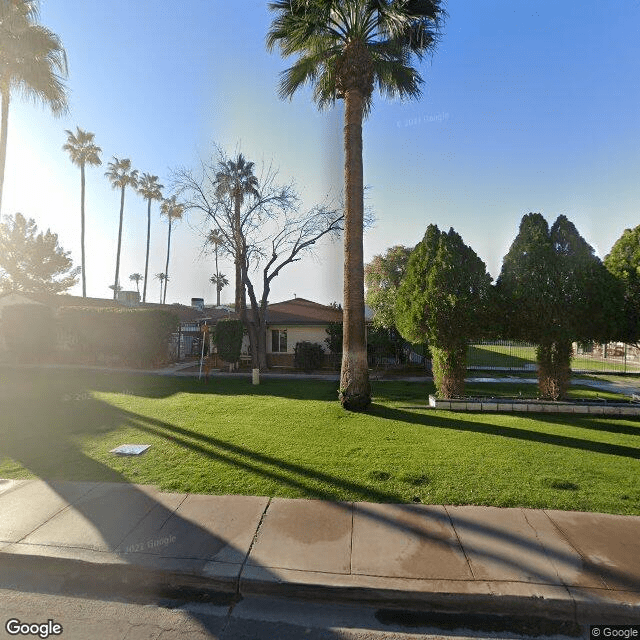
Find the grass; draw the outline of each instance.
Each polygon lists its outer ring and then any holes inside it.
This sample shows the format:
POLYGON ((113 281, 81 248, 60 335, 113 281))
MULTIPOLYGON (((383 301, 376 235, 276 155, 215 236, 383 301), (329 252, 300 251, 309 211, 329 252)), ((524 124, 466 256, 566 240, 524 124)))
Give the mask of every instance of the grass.
MULTIPOLYGON (((520 345, 477 345, 469 345, 468 356, 468 366, 479 367, 524 368, 532 368, 536 361, 535 347, 520 345)), ((587 355, 578 355, 572 358, 571 366, 573 370, 578 371, 640 372, 640 366, 637 362, 629 360, 625 364, 622 358, 611 358, 605 359, 591 357, 587 355)))
MULTIPOLYGON (((338 405, 336 382, 301 380, 265 380, 255 388, 247 378, 216 378, 206 385, 193 379, 83 372, 56 372, 0 368, 0 477, 114 481, 153 484, 166 491, 220 494, 226 493, 345 500, 514 506, 593 511, 640 515, 640 427, 636 420, 583 416, 460 414, 424 409, 431 383, 381 382, 374 384, 374 402, 368 414, 348 414, 338 405), (123 443, 152 444, 148 452, 139 458, 116 457, 108 451, 123 443)), ((504 390, 535 393, 535 385, 479 385, 476 390, 487 396, 504 390)), ((573 392, 584 397, 594 390, 577 389, 573 392)))

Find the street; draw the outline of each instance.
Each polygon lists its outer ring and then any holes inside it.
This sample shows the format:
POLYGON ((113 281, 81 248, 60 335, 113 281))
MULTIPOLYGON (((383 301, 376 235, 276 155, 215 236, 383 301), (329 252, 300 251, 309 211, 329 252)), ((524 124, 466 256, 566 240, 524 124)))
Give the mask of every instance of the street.
MULTIPOLYGON (((186 638, 197 640, 412 640, 463 640, 474 638, 526 638, 513 632, 438 630, 417 625, 410 615, 407 622, 412 625, 403 627, 393 622, 393 616, 374 608, 254 597, 244 599, 232 606, 206 603, 167 602, 159 604, 143 604, 117 600, 111 601, 0 589, 1 638, 60 638, 64 640, 176 640, 186 638), (15 629, 31 630, 31 635, 16 634, 15 629), (7 622, 14 621, 9 627, 13 634, 7 632, 7 622), (51 631, 60 627, 61 631, 55 636, 51 631)), ((551 635, 553 624, 546 632, 551 635)))

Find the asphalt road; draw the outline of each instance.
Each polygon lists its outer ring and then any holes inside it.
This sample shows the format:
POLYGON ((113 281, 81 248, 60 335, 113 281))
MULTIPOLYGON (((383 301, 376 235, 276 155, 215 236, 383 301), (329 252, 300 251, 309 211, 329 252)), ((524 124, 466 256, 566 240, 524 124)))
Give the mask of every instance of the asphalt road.
MULTIPOLYGON (((393 622, 393 616, 373 608, 262 598, 245 599, 231 606, 206 603, 171 602, 146 604, 114 600, 112 601, 0 589, 0 638, 60 638, 64 640, 176 640, 186 638, 197 640, 213 639, 220 640, 460 640, 483 638, 505 638, 516 639, 530 637, 511 631, 496 632, 488 623, 487 628, 474 631, 451 628, 447 630, 421 625, 419 619, 408 620, 410 627, 393 622), (26 625, 38 624, 30 635, 11 634, 7 631, 26 625), (56 636, 51 631, 60 631, 56 636)), ((554 634, 553 622, 544 635, 554 634)))

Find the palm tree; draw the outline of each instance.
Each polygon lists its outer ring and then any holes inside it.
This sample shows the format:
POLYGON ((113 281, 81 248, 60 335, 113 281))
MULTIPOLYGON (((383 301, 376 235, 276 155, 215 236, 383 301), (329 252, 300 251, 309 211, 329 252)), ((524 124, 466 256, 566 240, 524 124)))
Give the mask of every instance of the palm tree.
POLYGON ((163 283, 165 283, 169 279, 167 275, 164 273, 157 273, 154 277, 160 281, 160 304, 162 304, 163 300, 163 283))
POLYGON ((129 276, 130 280, 135 282, 136 284, 138 294, 140 293, 139 288, 139 284, 142 279, 143 281, 143 276, 139 273, 134 273, 129 276))
POLYGON ((223 247, 225 242, 224 238, 221 233, 218 229, 212 229, 207 237, 206 243, 213 245, 215 257, 216 273, 219 273, 218 266, 218 254, 220 247, 223 247))
MULTIPOLYGON (((220 275, 218 267, 218 256, 219 248, 224 245, 224 239, 218 228, 213 230, 211 230, 206 241, 214 246, 215 262, 215 275, 216 279, 220 275)), ((220 306, 220 292, 222 287, 226 286, 229 284, 224 275, 223 276, 225 281, 220 289, 217 289, 217 306, 220 306)), ((214 283, 213 276, 209 280, 214 283)))
POLYGON ((151 204, 152 200, 162 200, 162 191, 163 185, 158 183, 158 176, 143 173, 139 183, 138 191, 148 202, 147 236, 146 253, 144 278, 143 295, 142 301, 146 303, 146 293, 148 273, 148 268, 150 244, 151 208, 151 204))
POLYGON ((246 161, 243 155, 239 154, 235 161, 231 160, 219 162, 219 171, 215 174, 216 197, 229 196, 232 200, 234 207, 234 217, 233 222, 235 274, 236 281, 235 286, 235 311, 241 314, 246 307, 245 291, 242 278, 242 265, 246 259, 243 248, 240 210, 246 196, 250 195, 259 198, 258 180, 253 173, 254 163, 246 161))
POLYGON ((0 142, 0 208, 1 210, 7 143, 8 117, 11 93, 17 89, 25 96, 50 107, 54 115, 59 116, 67 112, 67 95, 63 79, 67 74, 67 62, 65 50, 58 36, 48 29, 35 23, 38 7, 36 0, 1 0, 0 5, 0 96, 2 103, 1 107, 0 142))
POLYGON ((94 134, 83 130, 78 127, 75 134, 69 130, 65 130, 67 137, 67 143, 63 146, 63 150, 68 151, 73 164, 80 167, 81 173, 81 254, 82 276, 82 295, 86 298, 86 275, 85 252, 85 165, 88 164, 93 166, 102 165, 99 154, 103 151, 94 142, 94 134))
POLYGON ((343 357, 340 384, 340 399, 345 409, 362 410, 367 408, 371 401, 366 347, 364 305, 362 121, 370 113, 374 85, 384 97, 416 98, 420 96, 421 75, 409 65, 413 54, 419 60, 434 51, 445 16, 442 0, 278 0, 268 5, 276 15, 267 36, 267 49, 272 50, 277 44, 283 56, 298 55, 294 65, 282 73, 279 91, 280 98, 291 98, 298 89, 308 83, 313 84, 313 99, 321 109, 334 104, 337 99, 344 99, 345 196, 343 357))
POLYGON ((225 274, 217 272, 210 277, 210 282, 216 285, 217 297, 217 304, 216 306, 220 307, 220 294, 222 289, 229 284, 225 274))
MULTIPOLYGON (((119 275, 121 244, 122 237, 123 217, 125 193, 126 186, 130 186, 135 189, 137 186, 138 174, 138 170, 132 170, 130 158, 121 160, 114 156, 113 161, 108 163, 108 170, 105 174, 111 183, 112 187, 121 189, 121 197, 118 240, 114 283, 117 285, 119 281, 119 275)), ((114 289, 114 300, 116 297, 116 292, 114 289)))
MULTIPOLYGON (((165 215, 168 219, 168 236, 167 253, 165 271, 165 280, 168 281, 171 236, 172 226, 174 220, 179 220, 182 218, 184 211, 184 205, 176 201, 176 197, 175 195, 170 198, 163 200, 161 206, 161 215, 165 215)), ((165 281, 163 301, 165 304, 167 286, 165 281)))

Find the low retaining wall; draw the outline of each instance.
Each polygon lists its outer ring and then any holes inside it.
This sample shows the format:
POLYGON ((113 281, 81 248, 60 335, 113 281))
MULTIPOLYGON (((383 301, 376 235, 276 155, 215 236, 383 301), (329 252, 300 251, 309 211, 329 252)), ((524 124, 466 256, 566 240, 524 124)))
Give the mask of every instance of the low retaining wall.
POLYGON ((587 414, 618 416, 640 416, 640 405, 629 403, 601 402, 558 402, 529 399, 489 398, 476 398, 444 400, 429 395, 429 407, 437 409, 456 411, 491 412, 521 412, 544 413, 564 413, 587 414))

